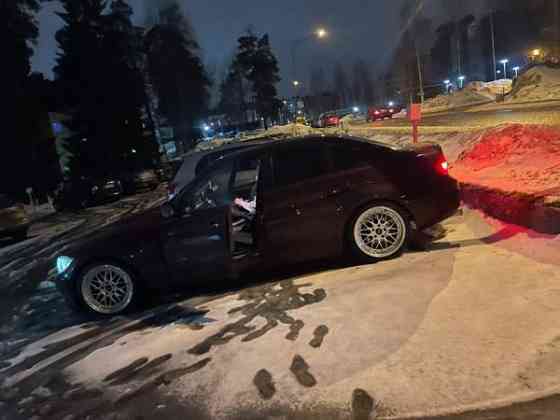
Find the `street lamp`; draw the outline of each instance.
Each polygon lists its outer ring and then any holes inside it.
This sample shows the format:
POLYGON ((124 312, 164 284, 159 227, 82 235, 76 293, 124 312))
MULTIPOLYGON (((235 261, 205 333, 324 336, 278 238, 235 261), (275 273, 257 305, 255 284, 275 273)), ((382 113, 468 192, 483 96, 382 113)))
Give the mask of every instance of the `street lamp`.
POLYGON ((515 73, 515 78, 517 78, 519 74, 520 67, 519 66, 515 66, 514 68, 513 66, 513 70, 515 73))
POLYGON ((507 78, 507 65, 509 62, 509 60, 508 59, 504 59, 500 61, 501 65, 502 63, 504 67, 504 78, 507 78))
POLYGON ((353 108, 353 112, 356 113, 360 112, 359 111, 359 107, 355 106, 353 108))
POLYGON ((293 79, 297 79, 297 49, 306 42, 312 39, 316 39, 321 40, 326 38, 329 36, 329 32, 323 27, 319 27, 314 31, 303 38, 297 39, 292 41, 291 51, 293 79))
POLYGON ((389 107, 393 107, 394 106, 394 102, 393 101, 389 101, 388 104, 389 107))
POLYGON ((458 81, 460 82, 460 89, 462 89, 464 84, 464 79, 465 81, 466 77, 462 75, 458 77, 458 81))
POLYGON ((315 35, 320 39, 325 38, 328 36, 328 31, 324 28, 320 27, 315 31, 315 35))
POLYGON ((541 54, 541 50, 537 48, 533 50, 532 49, 531 55, 535 58, 539 57, 541 54))

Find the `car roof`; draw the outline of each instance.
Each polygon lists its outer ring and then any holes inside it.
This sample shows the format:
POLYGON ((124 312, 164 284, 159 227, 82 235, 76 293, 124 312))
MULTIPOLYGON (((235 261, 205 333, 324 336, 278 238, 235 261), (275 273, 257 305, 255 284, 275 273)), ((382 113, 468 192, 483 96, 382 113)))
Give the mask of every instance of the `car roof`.
MULTIPOLYGON (((235 159, 239 156, 256 151, 272 149, 279 147, 287 147, 296 146, 303 144, 308 144, 320 142, 328 143, 349 141, 347 142, 356 142, 369 145, 390 151, 397 151, 402 149, 398 146, 358 137, 346 135, 332 135, 316 134, 314 135, 310 135, 281 139, 276 139, 265 141, 260 141, 252 144, 248 147, 242 148, 241 150, 230 153, 223 157, 223 159, 218 160, 221 161, 228 159, 235 159)), ((215 149, 216 153, 221 149, 215 149)), ((214 164, 209 165, 214 167, 214 164)))

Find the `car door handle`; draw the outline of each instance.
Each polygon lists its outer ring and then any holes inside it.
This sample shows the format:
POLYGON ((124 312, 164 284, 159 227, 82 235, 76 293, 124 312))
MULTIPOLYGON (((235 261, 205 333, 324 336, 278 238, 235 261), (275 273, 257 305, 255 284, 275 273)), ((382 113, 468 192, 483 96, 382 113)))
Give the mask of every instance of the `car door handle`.
POLYGON ((330 189, 327 194, 327 197, 330 197, 335 196, 340 194, 344 191, 343 188, 339 187, 334 187, 330 189))
POLYGON ((293 210, 294 210, 297 216, 300 216, 301 214, 301 210, 294 204, 290 204, 289 207, 293 210))

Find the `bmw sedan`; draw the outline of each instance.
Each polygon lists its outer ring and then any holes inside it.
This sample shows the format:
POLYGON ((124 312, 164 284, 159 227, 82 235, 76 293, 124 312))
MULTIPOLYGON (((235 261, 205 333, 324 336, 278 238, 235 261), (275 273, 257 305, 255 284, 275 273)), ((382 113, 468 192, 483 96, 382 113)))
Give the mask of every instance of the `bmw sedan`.
POLYGON ((447 163, 439 145, 427 144, 399 148, 355 138, 324 136, 265 142, 226 155, 214 161, 164 205, 118 223, 80 243, 57 258, 57 285, 72 306, 96 315, 108 316, 133 310, 144 295, 172 287, 190 288, 213 279, 225 282, 248 270, 265 271, 275 267, 298 262, 339 256, 348 252, 362 262, 373 262, 399 256, 414 233, 444 220, 456 211, 460 202, 457 183, 448 174, 447 163))

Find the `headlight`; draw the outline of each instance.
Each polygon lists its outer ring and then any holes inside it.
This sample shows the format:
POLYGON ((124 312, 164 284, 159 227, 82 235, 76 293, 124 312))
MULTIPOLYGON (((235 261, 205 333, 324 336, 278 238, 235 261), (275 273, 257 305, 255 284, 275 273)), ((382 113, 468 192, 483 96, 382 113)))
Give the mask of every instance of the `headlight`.
POLYGON ((93 186, 91 190, 92 193, 96 193, 99 189, 99 187, 97 186, 93 186))
POLYGON ((73 258, 66 256, 59 256, 56 261, 56 266, 58 274, 62 274, 63 273, 69 268, 73 261, 73 258))

